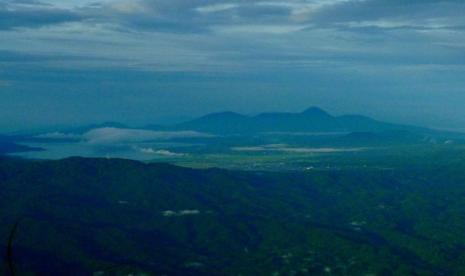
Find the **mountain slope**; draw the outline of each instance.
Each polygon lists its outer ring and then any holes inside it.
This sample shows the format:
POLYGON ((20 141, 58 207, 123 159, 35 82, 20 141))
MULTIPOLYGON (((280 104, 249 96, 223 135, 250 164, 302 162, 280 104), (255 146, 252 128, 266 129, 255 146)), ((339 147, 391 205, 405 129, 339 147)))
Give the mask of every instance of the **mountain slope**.
POLYGON ((254 116, 245 116, 240 114, 229 112, 210 114, 200 118, 174 126, 175 129, 190 130, 194 130, 220 134, 248 134, 264 132, 373 132, 399 130, 426 130, 420 128, 402 125, 392 124, 378 121, 367 117, 356 115, 333 116, 321 109, 316 107, 312 107, 300 113, 264 113, 254 116))
POLYGON ((218 113, 212 113, 191 121, 173 126, 176 129, 196 130, 197 131, 215 133, 223 131, 221 130, 231 133, 243 132, 249 124, 250 119, 246 116, 237 113, 231 112, 222 112, 218 113))
POLYGON ((41 275, 88 275, 97 274, 122 275, 144 273, 150 275, 269 275, 275 273, 288 275, 300 270, 301 274, 325 275, 329 268, 336 275, 356 275, 375 274, 460 275, 464 270, 463 263, 465 238, 460 218, 464 207, 463 163, 448 166, 447 170, 410 165, 408 170, 370 170, 314 171, 306 173, 250 173, 219 170, 194 170, 163 164, 145 164, 129 160, 71 158, 58 161, 26 161, 0 158, 0 238, 0 245, 5 245, 12 225, 20 219, 19 227, 13 245, 14 261, 19 276, 31 272, 41 275), (442 221, 439 228, 437 219, 443 211, 455 217, 442 221))

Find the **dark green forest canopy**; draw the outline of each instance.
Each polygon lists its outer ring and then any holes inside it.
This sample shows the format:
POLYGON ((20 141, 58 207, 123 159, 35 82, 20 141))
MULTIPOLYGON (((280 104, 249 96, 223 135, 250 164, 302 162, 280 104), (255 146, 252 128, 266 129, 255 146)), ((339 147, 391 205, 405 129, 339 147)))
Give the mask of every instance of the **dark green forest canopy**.
POLYGON ((28 161, 4 158, 0 160, 0 197, 1 243, 5 245, 11 227, 17 220, 22 219, 13 246, 14 260, 18 271, 32 271, 44 273, 77 271, 82 273, 105 272, 193 275, 200 274, 213 274, 302 273, 322 274, 328 271, 350 275, 364 273, 384 274, 401 273, 440 274, 463 273, 465 234, 463 222, 465 182, 463 171, 465 162, 455 161, 448 165, 441 159, 429 166, 412 165, 403 169, 381 170, 369 169, 313 171, 302 173, 276 173, 228 171, 219 169, 197 170, 162 164, 146 164, 129 160, 71 158, 58 161, 28 161))

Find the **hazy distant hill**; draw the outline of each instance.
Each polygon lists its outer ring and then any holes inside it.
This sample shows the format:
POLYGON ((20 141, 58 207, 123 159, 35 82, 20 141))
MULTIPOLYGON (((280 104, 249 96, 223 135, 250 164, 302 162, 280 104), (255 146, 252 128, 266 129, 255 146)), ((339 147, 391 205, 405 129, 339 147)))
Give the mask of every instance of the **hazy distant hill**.
MULTIPOLYGON (((287 144, 297 146, 365 146, 436 143, 452 142, 452 140, 465 140, 465 135, 432 130, 426 128, 382 122, 360 115, 353 115, 333 116, 315 106, 300 113, 264 113, 253 116, 247 116, 232 112, 225 112, 209 114, 197 119, 174 125, 149 125, 141 128, 137 128, 119 123, 111 122, 57 130, 18 138, 13 142, 20 143, 34 142, 39 143, 72 143, 89 142, 94 145, 103 142, 120 146, 124 143, 133 148, 139 147, 136 143, 160 141, 182 142, 193 145, 200 144, 209 145, 202 150, 212 152, 216 149, 221 151, 232 147, 271 144, 287 144)), ((178 149, 182 153, 185 149, 178 149)))
POLYGON ((16 138, 12 137, 4 136, 0 135, 0 155, 5 154, 17 152, 22 152, 31 151, 42 150, 40 149, 18 144, 14 142, 16 138))
POLYGON ((26 146, 25 146, 10 142, 4 142, 0 141, 0 154, 4 154, 18 152, 23 152, 27 151, 36 150, 36 149, 26 146))
POLYGON ((321 109, 316 107, 312 107, 300 113, 264 113, 254 116, 247 116, 231 112, 213 113, 194 120, 176 125, 174 128, 178 129, 193 130, 221 134, 246 134, 264 132, 373 132, 399 130, 421 130, 421 128, 387 123, 378 121, 365 116, 355 115, 333 116, 321 109))

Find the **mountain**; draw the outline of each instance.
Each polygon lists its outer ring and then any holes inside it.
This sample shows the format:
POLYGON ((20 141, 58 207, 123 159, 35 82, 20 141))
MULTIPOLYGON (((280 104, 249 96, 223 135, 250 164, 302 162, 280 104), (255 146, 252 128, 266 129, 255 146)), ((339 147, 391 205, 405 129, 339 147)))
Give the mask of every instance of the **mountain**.
POLYGON ((217 132, 237 133, 244 132, 249 123, 249 117, 237 113, 231 112, 222 112, 216 113, 209 114, 199 118, 183 123, 173 126, 175 129, 190 130, 194 130, 204 132, 219 133, 217 132))
POLYGON ((36 151, 41 149, 18 144, 11 142, 4 142, 0 141, 0 155, 5 154, 19 152, 36 151))
POLYGON ((421 128, 387 123, 375 120, 368 117, 356 115, 333 116, 318 107, 312 107, 300 113, 264 113, 253 116, 247 116, 231 112, 226 112, 210 114, 197 119, 173 126, 174 129, 183 130, 193 130, 218 134, 248 134, 264 132, 374 132, 400 130, 427 130, 421 128))
MULTIPOLYGON (((13 225, 19 222, 12 244, 11 260, 18 275, 270 275, 327 275, 329 270, 336 275, 462 275, 465 238, 461 216, 464 210, 463 159, 433 156, 420 161, 441 163, 435 168, 407 161, 405 169, 382 169, 328 170, 288 173, 240 172, 215 169, 195 170, 164 164, 146 164, 129 160, 72 158, 56 161, 30 161, 0 158, 0 246, 5 247, 13 225)), ((0 269, 5 269, 5 262, 0 262, 0 269)))
POLYGON ((17 143, 14 141, 18 138, 14 137, 0 135, 0 155, 11 153, 20 152, 34 151, 41 150, 40 148, 36 148, 23 145, 17 143))

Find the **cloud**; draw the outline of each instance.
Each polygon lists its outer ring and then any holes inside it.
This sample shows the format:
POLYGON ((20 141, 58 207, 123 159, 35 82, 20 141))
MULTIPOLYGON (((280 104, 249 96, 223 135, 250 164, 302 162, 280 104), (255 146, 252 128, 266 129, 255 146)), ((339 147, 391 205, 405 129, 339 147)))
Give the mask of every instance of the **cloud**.
POLYGON ((210 0, 193 0, 189 1, 179 0, 166 1, 162 0, 133 0, 97 1, 93 2, 85 1, 79 5, 75 2, 67 5, 54 0, 32 1, 19 2, 10 0, 4 0, 0 6, 1 21, 0 28, 9 29, 16 27, 28 27, 32 28, 72 22, 79 22, 87 24, 104 24, 116 26, 132 31, 151 30, 178 33, 205 32, 210 31, 212 27, 230 25, 262 25, 266 28, 281 23, 285 25, 290 25, 301 20, 303 14, 309 14, 322 7, 335 4, 347 0, 328 0, 324 1, 318 0, 309 1, 299 0, 288 1, 242 0, 232 0, 221 2, 210 0))
POLYGON ((246 34, 250 33, 251 34, 255 33, 270 34, 282 34, 294 32, 301 30, 303 30, 308 27, 305 25, 276 25, 270 24, 268 25, 235 25, 215 26, 211 28, 211 30, 218 33, 229 34, 246 34))
POLYGON ((232 0, 220 2, 211 0, 194 0, 190 1, 178 0, 169 1, 159 0, 124 0, 105 4, 97 8, 84 9, 85 14, 97 22, 110 22, 129 29, 142 30, 149 30, 178 33, 198 33, 223 30, 247 30, 249 26, 256 26, 254 32, 259 32, 261 26, 264 33, 280 33, 298 31, 302 25, 309 22, 309 16, 305 17, 316 12, 323 7, 334 5, 348 0, 319 0, 307 1, 303 0, 281 1, 251 0, 247 1, 239 0, 232 0), (279 29, 279 32, 269 31, 279 29))
MULTIPOLYGON (((263 33, 280 33, 302 31, 302 25, 311 28, 353 28, 357 26, 371 26, 383 28, 395 26, 433 28, 440 26, 451 28, 464 26, 465 20, 462 15, 465 11, 465 4, 461 1, 445 0, 441 1, 359 0, 292 0, 288 1, 264 0, 227 0, 219 2, 212 0, 170 0, 143 0, 83 1, 79 2, 73 1, 66 5, 54 0, 24 1, 2 0, 0 4, 0 29, 9 29, 17 27, 38 27, 73 22, 92 25, 97 24, 117 27, 131 31, 158 31, 174 33, 197 33, 226 30, 247 31, 247 26, 263 26, 263 33)), ((260 28, 254 27, 254 32, 258 32, 260 28)))
POLYGON ((197 7, 195 10, 200 13, 206 13, 204 14, 213 13, 221 12, 233 9, 238 7, 240 5, 233 3, 223 3, 219 4, 215 4, 197 7))
POLYGON ((139 148, 140 152, 147 154, 151 154, 156 155, 168 157, 180 157, 185 156, 185 154, 172 152, 168 150, 164 150, 162 149, 158 150, 151 148, 139 148))
MULTIPOLYGON (((263 26, 263 33, 269 33, 269 29, 276 28, 290 32, 300 31, 299 26, 310 26, 310 28, 333 27, 331 28, 346 27, 362 22, 366 25, 372 22, 390 22, 386 25, 397 25, 401 22, 409 22, 414 26, 421 26, 426 28, 438 26, 454 27, 463 25, 465 21, 462 16, 465 9, 463 1, 396 1, 374 0, 296 0, 286 1, 252 0, 247 1, 233 0, 219 2, 211 0, 194 0, 190 1, 180 0, 165 1, 161 0, 121 0, 105 3, 96 7, 82 8, 79 13, 94 22, 103 22, 115 24, 129 29, 187 33, 226 30, 247 30, 247 26, 263 26)), ((255 27, 255 33, 260 29, 255 27)), ((282 31, 273 33, 285 33, 282 31)))
POLYGON ((192 131, 155 131, 139 129, 126 129, 106 127, 107 128, 100 128, 89 131, 83 135, 83 138, 87 143, 95 145, 111 145, 116 144, 137 143, 155 141, 161 141, 180 138, 212 137, 211 135, 203 133, 192 131))
POLYGON ((414 28, 434 29, 439 27, 452 28, 463 26, 465 22, 463 15, 465 11, 465 3, 462 1, 448 0, 434 1, 430 0, 422 1, 404 1, 396 0, 392 1, 380 0, 367 0, 365 1, 347 1, 336 5, 323 7, 313 18, 315 23, 330 26, 339 26, 356 27, 357 25, 366 27, 368 26, 387 29, 400 27, 416 29, 414 28))
POLYGON ((162 212, 162 215, 166 217, 177 217, 186 216, 199 215, 201 211, 193 209, 195 210, 183 210, 177 211, 167 210, 162 212))
POLYGON ((50 133, 41 134, 34 137, 39 138, 45 139, 64 140, 72 139, 74 140, 78 140, 82 138, 82 136, 76 134, 70 133, 54 132, 50 132, 50 133))
MULTIPOLYGON (((206 72, 237 72, 282 69, 306 70, 311 69, 352 70, 353 65, 384 64, 388 58, 395 57, 387 62, 425 63, 427 45, 431 45, 432 40, 441 41, 442 45, 460 44, 465 40, 459 31, 465 24, 464 12, 465 4, 459 1, 407 1, 363 0, 296 0, 284 1, 262 0, 226 0, 221 2, 210 0, 141 0, 87 1, 65 5, 55 0, 41 1, 4 1, 0 10, 17 13, 26 13, 33 9, 45 23, 30 24, 34 19, 23 20, 14 26, 40 27, 46 24, 49 28, 36 31, 7 32, 2 35, 6 38, 0 51, 17 51, 18 63, 45 61, 37 66, 52 67, 121 67, 140 70, 206 72), (72 20, 55 20, 64 17, 48 15, 44 12, 71 14, 72 20), (412 54, 411 48, 425 48, 412 54), (406 47, 397 47, 400 41, 405 42, 406 47), (445 30, 455 30, 455 34, 447 34, 445 30), (444 36, 438 39, 432 36, 444 36)), ((434 45, 428 51, 436 64, 434 50, 441 50, 445 46, 434 45)), ((448 61, 458 59, 452 56, 448 61)))
POLYGON ((55 25, 70 22, 74 22, 83 20, 83 17, 75 11, 57 8, 42 2, 36 1, 22 1, 4 0, 0 2, 0 30, 6 30, 21 27, 35 28, 50 25, 55 25))

